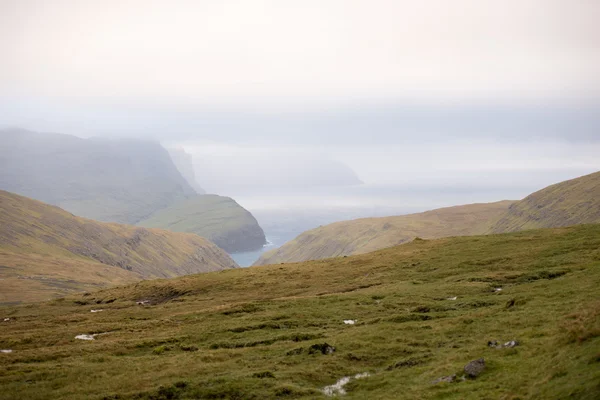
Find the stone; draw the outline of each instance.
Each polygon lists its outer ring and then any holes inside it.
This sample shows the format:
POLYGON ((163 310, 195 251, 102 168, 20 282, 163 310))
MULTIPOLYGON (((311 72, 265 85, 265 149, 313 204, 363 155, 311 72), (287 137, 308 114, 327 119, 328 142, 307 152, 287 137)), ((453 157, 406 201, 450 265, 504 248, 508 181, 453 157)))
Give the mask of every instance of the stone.
POLYGON ((483 358, 482 358, 475 360, 468 363, 464 368, 465 373, 470 377, 472 378, 476 378, 478 376, 484 371, 485 367, 485 362, 483 358))
POLYGON ((309 354, 314 354, 319 352, 325 355, 333 354, 334 353, 336 349, 332 346, 326 343, 321 343, 323 344, 316 344, 312 345, 309 349, 309 354))

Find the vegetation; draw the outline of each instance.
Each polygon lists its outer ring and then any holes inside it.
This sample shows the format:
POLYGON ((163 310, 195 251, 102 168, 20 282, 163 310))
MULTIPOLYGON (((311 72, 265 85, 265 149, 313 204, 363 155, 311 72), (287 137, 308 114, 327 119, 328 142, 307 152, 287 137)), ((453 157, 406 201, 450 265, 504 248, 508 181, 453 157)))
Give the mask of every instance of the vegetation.
POLYGON ((141 279, 173 277, 187 274, 218 270, 235 267, 235 262, 223 251, 207 240, 192 234, 176 233, 155 229, 147 229, 123 225, 102 223, 75 216, 57 207, 0 190, 0 276, 2 284, 0 303, 44 300, 69 293, 137 281, 141 279))
POLYGON ((502 215, 513 202, 507 201, 485 204, 475 204, 445 208, 416 214, 378 218, 366 218, 348 221, 337 222, 305 232, 282 246, 262 255, 255 265, 275 264, 282 262, 294 262, 365 253, 409 242, 416 237, 429 238, 483 234, 489 227, 489 221, 502 215))
POLYGON ((480 204, 445 208, 417 214, 380 218, 369 218, 335 223, 305 232, 286 244, 263 255, 254 265, 261 265, 273 263, 302 261, 347 255, 360 254, 408 242, 417 237, 432 239, 442 237, 511 232, 528 229, 560 227, 586 223, 600 223, 600 171, 592 174, 547 187, 518 202, 503 201, 498 203, 480 204))
POLYGON ((32 132, 12 129, 0 131, 0 188, 15 193, 56 205, 76 215, 101 221, 134 224, 159 209, 164 208, 177 201, 195 195, 195 191, 191 188, 175 167, 167 151, 157 143, 138 140, 119 140, 83 139, 68 135, 32 132))
POLYGON ((0 348, 14 351, 0 354, 0 399, 224 399, 327 398, 321 390, 345 376, 353 377, 345 387, 347 399, 596 399, 600 389, 600 303, 597 296, 600 279, 600 224, 564 228, 526 231, 508 234, 423 240, 363 255, 293 264, 263 266, 138 283, 35 305, 0 307, 0 348), (484 357, 486 368, 476 379, 460 380, 466 363, 484 357), (488 341, 505 342, 516 339, 520 344, 511 348, 490 348, 488 341), (436 379, 457 373, 457 381, 433 383, 436 379), (94 335, 95 340, 74 340, 80 334, 94 335), (354 320, 355 324, 344 324, 343 320, 354 320))
POLYGON ((157 211, 149 218, 140 222, 138 226, 166 229, 172 231, 194 233, 210 240, 226 251, 231 252, 249 251, 261 248, 266 242, 264 232, 252 214, 230 198, 216 195, 201 195, 177 203, 165 209, 157 211))
POLYGON ((568 226, 585 223, 600 223, 600 171, 579 178, 555 184, 534 193, 510 206, 506 213, 497 220, 488 232, 493 233, 512 232, 527 229, 568 226))

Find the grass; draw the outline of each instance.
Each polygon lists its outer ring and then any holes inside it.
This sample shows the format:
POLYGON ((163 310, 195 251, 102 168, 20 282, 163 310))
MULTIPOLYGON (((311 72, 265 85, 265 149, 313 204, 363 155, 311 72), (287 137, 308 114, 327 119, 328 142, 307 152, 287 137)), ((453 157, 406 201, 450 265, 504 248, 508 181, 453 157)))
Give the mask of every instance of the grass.
POLYGON ((9 354, 0 354, 0 399, 225 399, 326 398, 321 389, 343 377, 369 371, 370 377, 352 381, 345 387, 348 399, 596 399, 600 386, 600 225, 583 226, 496 235, 423 240, 363 255, 301 263, 228 270, 167 280, 146 281, 41 304, 0 307, 0 329, 0 348, 15 350, 9 354), (432 384, 433 379, 459 373, 467 362, 483 357, 487 368, 479 378, 451 383, 432 384), (521 344, 513 349, 488 348, 488 340, 507 341, 515 339, 521 344), (74 340, 76 334, 99 334, 94 341, 74 340), (356 325, 344 325, 343 319, 356 319, 356 325), (135 304, 147 299, 146 307, 135 304))
POLYGON ((159 211, 137 224, 142 227, 166 229, 172 231, 194 233, 210 240, 229 253, 254 250, 261 248, 266 242, 264 232, 252 214, 242 207, 231 198, 215 195, 200 195, 180 202, 159 211))
POLYGON ((407 215, 375 218, 366 218, 348 221, 337 222, 305 232, 280 247, 262 255, 255 265, 261 265, 312 260, 349 255, 361 254, 409 242, 418 237, 429 239, 442 237, 483 234, 489 227, 490 220, 496 219, 504 213, 513 202, 507 201, 495 202, 497 203, 475 204, 444 208, 421 213, 407 215))
POLYGON ((585 223, 600 223, 600 171, 582 177, 562 182, 543 189, 510 206, 507 212, 493 224, 489 231, 491 233, 514 232, 519 230, 568 226, 585 223))
POLYGON ((39 301, 75 292, 94 290, 111 285, 129 283, 143 279, 172 277, 193 273, 218 270, 235 266, 235 262, 223 251, 207 240, 196 235, 98 222, 74 216, 60 208, 0 190, 0 276, 2 287, 0 294, 0 303, 24 301, 39 301))

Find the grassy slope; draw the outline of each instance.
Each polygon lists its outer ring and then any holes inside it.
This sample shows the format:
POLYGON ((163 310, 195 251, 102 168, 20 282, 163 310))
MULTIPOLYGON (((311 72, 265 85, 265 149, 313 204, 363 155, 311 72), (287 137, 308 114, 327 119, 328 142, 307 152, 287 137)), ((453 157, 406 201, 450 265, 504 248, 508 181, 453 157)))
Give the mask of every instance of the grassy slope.
POLYGON ((563 182, 550 186, 532 194, 511 206, 508 210, 490 229, 490 233, 510 232, 527 229, 569 226, 584 223, 600 223, 600 171, 579 178, 563 182))
POLYGON ((266 243, 264 233, 251 213, 242 207, 231 198, 215 195, 203 195, 179 202, 165 209, 158 211, 147 219, 140 222, 139 226, 165 229, 177 232, 190 232, 207 238, 222 248, 230 252, 252 250, 259 248, 266 243))
POLYGON ((429 238, 483 234, 489 227, 489 220, 497 218, 513 203, 507 200, 495 203, 475 204, 444 208, 416 214, 378 218, 368 218, 339 222, 320 227, 303 233, 293 240, 276 249, 264 254, 254 265, 260 265, 302 261, 349 255, 360 254, 405 243, 416 237, 429 238))
POLYGON ((0 267, 3 286, 0 302, 41 300, 70 292, 111 284, 124 283, 146 278, 174 277, 186 274, 218 270, 235 266, 235 262, 223 251, 205 239, 191 234, 176 233, 155 229, 138 228, 124 225, 102 223, 77 217, 60 208, 0 190, 0 267))
POLYGON ((423 240, 359 256, 293 264, 237 269, 115 288, 84 296, 32 306, 0 307, 0 318, 12 318, 0 324, 0 348, 15 350, 12 354, 0 354, 0 399, 26 398, 31 399, 170 399, 219 398, 226 399, 325 398, 319 390, 345 376, 369 371, 371 377, 348 384, 347 399, 597 399, 600 384, 600 224, 484 236, 423 240), (488 368, 477 380, 433 385, 433 379, 460 371, 467 362, 484 356, 488 368), (337 348, 332 355, 308 354, 309 346, 325 342, 337 348), (512 350, 488 348, 488 340, 508 341, 516 338, 521 344, 512 350), (89 342, 73 339, 76 334, 109 332, 89 342), (152 306, 136 306, 135 300, 150 299, 152 306), (357 319, 357 325, 343 325, 342 319, 357 319), (90 314, 91 308, 104 308, 102 313, 90 314))

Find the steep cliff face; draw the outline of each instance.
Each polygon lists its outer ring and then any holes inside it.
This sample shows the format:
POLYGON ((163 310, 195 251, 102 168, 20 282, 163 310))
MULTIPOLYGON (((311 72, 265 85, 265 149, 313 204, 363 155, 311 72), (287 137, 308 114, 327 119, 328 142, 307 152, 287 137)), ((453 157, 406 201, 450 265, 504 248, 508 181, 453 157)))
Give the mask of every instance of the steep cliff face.
POLYGON ((600 223, 600 171, 584 176, 552 185, 530 195, 512 205, 490 228, 489 233, 499 233, 510 232, 528 229, 559 227, 589 223, 600 223))
POLYGON ((0 266, 0 274, 3 284, 2 302, 28 300, 41 300, 71 292, 153 278, 166 278, 197 273, 234 268, 238 265, 221 249, 206 239, 193 234, 178 233, 156 229, 148 229, 124 225, 103 223, 75 216, 57 207, 4 191, 0 191, 0 266))
POLYGON ((56 205, 79 216, 97 220, 132 224, 177 201, 195 195, 194 191, 178 171, 166 150, 157 143, 137 140, 118 140, 84 139, 69 135, 38 133, 15 129, 0 131, 0 189, 6 190, 56 205))
POLYGON ((187 153, 184 149, 174 148, 169 148, 168 151, 171 158, 174 164, 190 186, 194 189, 197 194, 206 194, 205 190, 198 184, 195 173, 193 163, 193 159, 192 155, 187 153))
POLYGON ((284 262, 293 262, 320 259, 365 253, 409 242, 416 237, 427 239, 444 237, 483 234, 489 227, 490 222, 505 212, 512 203, 511 201, 503 201, 495 203, 475 204, 444 208, 416 214, 378 218, 366 218, 334 223, 305 232, 278 248, 264 254, 254 265, 274 264, 284 262))
POLYGON ((221 248, 231 253, 248 251, 260 249, 266 242, 266 238, 262 229, 251 213, 242 207, 231 198, 217 195, 201 195, 177 203, 165 209, 157 211, 151 217, 140 222, 139 226, 165 229, 177 232, 190 232, 211 240, 221 248))

